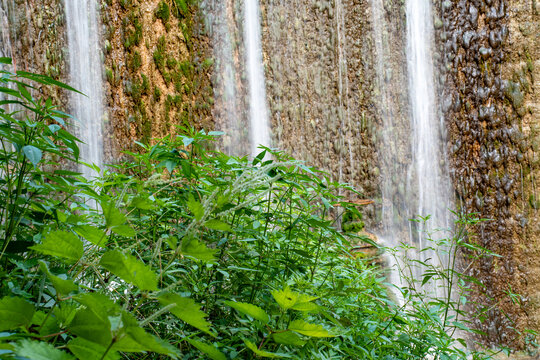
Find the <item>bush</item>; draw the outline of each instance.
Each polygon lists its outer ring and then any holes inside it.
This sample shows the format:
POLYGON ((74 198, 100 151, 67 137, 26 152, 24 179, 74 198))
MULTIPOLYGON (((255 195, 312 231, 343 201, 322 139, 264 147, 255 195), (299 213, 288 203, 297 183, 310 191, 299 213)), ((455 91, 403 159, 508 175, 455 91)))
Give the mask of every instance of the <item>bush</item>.
POLYGON ((0 308, 1 345, 3 356, 35 359, 118 359, 121 353, 130 358, 200 358, 202 353, 210 359, 249 359, 261 357, 284 357, 297 359, 423 359, 430 356, 436 359, 458 359, 466 356, 440 322, 446 307, 427 308, 411 301, 412 308, 393 301, 383 271, 349 254, 350 242, 362 241, 356 235, 339 232, 329 214, 339 208, 358 215, 358 210, 338 195, 340 188, 355 193, 353 188, 329 181, 325 174, 266 147, 254 160, 232 157, 213 150, 212 140, 221 133, 181 129, 185 135, 164 138, 152 146, 141 144, 141 153, 128 153, 133 160, 115 167, 92 183, 75 173, 61 170, 55 158, 77 162, 76 139, 63 128, 67 115, 55 109, 49 101, 33 100, 24 79, 67 87, 48 78, 25 73, 11 74, 4 70, 1 82, 15 85, 16 91, 1 86, 0 90, 26 109, 24 120, 16 120, 24 114, 1 111, 3 147, 0 159, 2 179, 1 236, 4 242, 0 308))

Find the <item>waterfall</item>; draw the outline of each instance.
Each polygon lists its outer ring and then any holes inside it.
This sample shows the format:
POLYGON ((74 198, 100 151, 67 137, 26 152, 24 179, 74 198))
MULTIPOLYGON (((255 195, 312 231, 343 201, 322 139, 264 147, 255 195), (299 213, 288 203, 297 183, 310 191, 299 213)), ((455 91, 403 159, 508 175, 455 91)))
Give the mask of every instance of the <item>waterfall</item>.
POLYGON ((244 38, 246 49, 246 67, 249 91, 249 105, 250 135, 251 155, 254 156, 260 151, 256 148, 260 145, 270 146, 270 134, 269 119, 266 98, 265 79, 262 56, 260 10, 259 5, 259 0, 244 0, 244 38))
MULTIPOLYGON (((100 55, 98 17, 98 2, 94 0, 65 0, 65 8, 67 27, 69 54, 70 85, 85 94, 85 96, 76 93, 71 95, 71 101, 72 113, 78 121, 77 134, 83 142, 80 153, 81 160, 89 164, 94 164, 100 168, 103 164, 103 150, 102 119, 104 112, 103 101, 102 66, 103 62, 100 55)), ((96 176, 96 172, 85 166, 80 169, 86 177, 96 176)))
MULTIPOLYGON (((428 222, 427 228, 436 229, 447 229, 451 226, 451 222, 448 209, 452 207, 452 202, 450 194, 450 183, 447 168, 447 162, 443 139, 445 133, 442 119, 437 107, 434 75, 433 52, 433 25, 431 9, 431 2, 422 0, 408 0, 407 5, 407 50, 410 100, 411 104, 413 168, 410 173, 411 185, 409 190, 417 192, 417 203, 414 215, 426 216, 430 215, 433 220, 428 222)), ((424 236, 418 236, 420 248, 427 246, 424 236)))
POLYGON ((242 145, 243 131, 241 124, 242 112, 239 84, 239 72, 235 51, 235 42, 234 5, 232 0, 205 0, 200 3, 206 18, 206 27, 212 42, 215 60, 214 75, 214 95, 216 102, 213 113, 217 127, 226 133, 223 141, 224 150, 231 155, 238 155, 243 153, 242 145))
MULTIPOLYGON (((403 58, 406 59, 406 68, 395 72, 391 59, 396 56, 396 40, 391 28, 393 19, 385 19, 385 9, 382 0, 371 0, 373 32, 375 48, 379 110, 382 138, 379 143, 382 180, 381 190, 383 199, 382 214, 383 228, 381 237, 388 246, 396 247, 403 243, 422 249, 434 245, 427 242, 427 231, 451 228, 450 209, 453 203, 450 193, 450 183, 447 166, 446 152, 444 148, 444 123, 438 109, 433 59, 433 26, 430 1, 421 0, 406 0, 406 23, 407 27, 403 58), (409 109, 402 114, 397 108, 401 106, 396 99, 396 90, 408 87, 408 104, 400 104, 409 109), (429 215, 430 219, 424 224, 413 223, 408 219, 429 215), (407 72, 407 78, 397 78, 400 72, 407 72)), ((447 258, 443 251, 408 252, 399 256, 430 262, 436 266, 446 264, 447 258)), ((438 283, 432 287, 426 286, 424 290, 432 296, 444 296, 444 289, 438 283)), ((410 276, 420 280, 424 269, 416 268, 410 276)), ((395 272, 390 280, 397 285, 403 285, 402 280, 395 272)), ((430 237, 436 241, 448 234, 441 232, 430 237)))

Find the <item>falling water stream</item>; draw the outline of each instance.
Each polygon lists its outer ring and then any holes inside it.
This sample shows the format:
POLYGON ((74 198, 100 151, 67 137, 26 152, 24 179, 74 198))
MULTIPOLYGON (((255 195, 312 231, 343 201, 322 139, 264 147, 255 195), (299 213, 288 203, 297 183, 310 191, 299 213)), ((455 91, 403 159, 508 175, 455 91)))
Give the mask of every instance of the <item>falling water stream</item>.
POLYGON ((244 5, 244 34, 246 50, 246 65, 249 93, 250 144, 252 157, 259 152, 258 147, 260 145, 270 146, 270 136, 269 119, 266 98, 265 79, 262 55, 261 34, 261 29, 259 0, 245 0, 244 5))
MULTIPOLYGON (((391 79, 389 65, 392 52, 387 19, 385 21, 383 0, 371 0, 373 31, 376 56, 377 84, 379 91, 378 98, 382 123, 381 162, 383 209, 383 228, 381 237, 387 246, 398 247, 402 242, 418 249, 423 249, 433 244, 428 243, 428 239, 438 240, 447 233, 441 232, 428 235, 430 231, 438 229, 448 229, 451 225, 449 208, 452 208, 452 203, 446 157, 443 144, 444 130, 437 106, 437 94, 434 81, 433 46, 433 30, 432 15, 429 1, 406 0, 406 44, 407 78, 402 85, 408 87, 409 116, 396 116, 393 88, 397 85, 397 79, 391 79), (414 223, 409 220, 420 216, 431 216, 426 223, 414 223), (403 151, 403 138, 407 139, 408 144, 403 151)), ((429 262, 434 266, 445 265, 447 260, 443 249, 419 252, 410 250, 398 256, 429 262)), ((436 283, 423 289, 431 295, 440 296, 445 295, 445 287, 436 283)), ((412 274, 405 274, 418 280, 422 277, 424 268, 411 268, 412 274)), ((399 274, 393 273, 390 280, 397 285, 403 284, 399 274)))
MULTIPOLYGON (((96 0, 65 0, 65 8, 67 27, 69 55, 70 85, 87 95, 72 94, 71 101, 72 113, 78 121, 78 127, 77 134, 84 143, 81 147, 80 156, 83 162, 97 165, 100 169, 103 164, 103 145, 102 120, 104 113, 103 101, 102 68, 103 61, 100 56, 98 18, 98 4, 96 0)), ((84 166, 80 169, 87 178, 97 175, 95 171, 84 166)))

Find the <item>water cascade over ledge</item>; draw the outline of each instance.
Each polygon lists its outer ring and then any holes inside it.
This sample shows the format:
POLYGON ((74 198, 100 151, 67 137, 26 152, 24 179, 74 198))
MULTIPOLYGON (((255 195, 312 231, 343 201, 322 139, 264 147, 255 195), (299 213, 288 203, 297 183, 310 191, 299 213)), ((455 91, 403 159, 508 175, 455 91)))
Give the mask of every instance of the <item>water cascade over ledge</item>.
POLYGON ((246 66, 249 90, 249 107, 251 156, 255 156, 258 152, 257 146, 261 145, 270 146, 270 132, 266 99, 265 79, 262 55, 260 13, 259 0, 245 0, 244 5, 244 32, 246 51, 246 66))
MULTIPOLYGON (((70 85, 86 95, 72 94, 70 104, 72 108, 72 112, 76 119, 77 133, 80 139, 85 143, 81 145, 80 157, 83 161, 90 164, 94 164, 101 168, 103 164, 103 145, 102 120, 104 113, 103 101, 102 64, 99 48, 98 3, 94 0, 82 0, 78 1, 66 0, 65 7, 69 52, 69 63, 70 85)), ((89 177, 95 175, 94 171, 84 166, 81 170, 85 176, 89 177)))

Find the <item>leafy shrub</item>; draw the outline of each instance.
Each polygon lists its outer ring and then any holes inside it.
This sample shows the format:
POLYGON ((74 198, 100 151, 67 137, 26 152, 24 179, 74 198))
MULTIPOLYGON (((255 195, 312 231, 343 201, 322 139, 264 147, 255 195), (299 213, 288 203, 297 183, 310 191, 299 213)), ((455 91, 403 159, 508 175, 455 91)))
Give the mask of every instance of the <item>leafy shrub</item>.
POLYGON ((128 153, 133 160, 117 166, 92 183, 73 172, 58 169, 63 161, 78 161, 77 140, 64 129, 64 119, 70 117, 56 109, 49 101, 35 100, 25 80, 68 87, 36 74, 2 72, 0 92, 14 99, 8 102, 21 106, 22 112, 0 111, 2 143, 1 157, 1 237, 3 241, 0 312, 0 348, 3 356, 33 359, 118 359, 121 353, 130 358, 200 358, 202 353, 210 359, 249 359, 263 357, 284 357, 294 359, 453 359, 466 358, 441 321, 449 302, 441 302, 439 307, 424 306, 411 290, 403 290, 413 308, 395 302, 381 270, 349 254, 349 241, 360 242, 356 235, 338 231, 329 213, 338 207, 358 216, 358 210, 336 194, 346 185, 331 182, 325 174, 292 159, 281 152, 265 149, 252 161, 212 151, 212 140, 220 133, 182 129, 185 135, 164 138, 152 146, 141 144, 141 153, 128 153))

